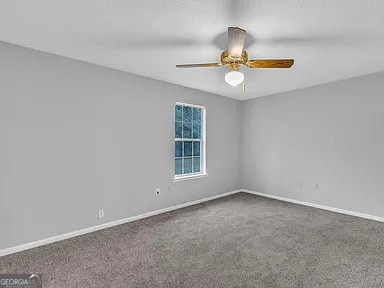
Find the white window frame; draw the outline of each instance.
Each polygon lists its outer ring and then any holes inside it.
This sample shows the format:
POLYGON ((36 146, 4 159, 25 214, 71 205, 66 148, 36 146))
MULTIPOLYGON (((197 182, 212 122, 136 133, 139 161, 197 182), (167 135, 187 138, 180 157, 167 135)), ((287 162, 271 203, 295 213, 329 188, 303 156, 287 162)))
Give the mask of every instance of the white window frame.
MULTIPOLYGON (((200 150, 200 172, 191 173, 175 175, 175 148, 173 150, 173 163, 174 182, 191 179, 195 179, 205 177, 207 176, 206 157, 206 107, 198 105, 179 102, 175 102, 174 108, 176 105, 192 107, 193 108, 197 108, 201 109, 201 129, 200 150)), ((182 138, 174 138, 173 147, 175 147, 175 142, 178 141, 196 141, 196 139, 182 138)), ((173 117, 174 129, 175 132, 175 117, 173 117)))

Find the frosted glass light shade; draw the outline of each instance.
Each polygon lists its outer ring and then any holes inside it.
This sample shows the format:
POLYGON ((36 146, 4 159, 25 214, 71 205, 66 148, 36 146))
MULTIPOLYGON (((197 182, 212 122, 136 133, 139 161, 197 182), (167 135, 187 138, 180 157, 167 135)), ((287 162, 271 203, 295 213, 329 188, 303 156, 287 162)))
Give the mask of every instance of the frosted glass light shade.
POLYGON ((225 81, 232 86, 236 86, 243 82, 244 80, 244 74, 239 71, 229 71, 225 76, 225 81))

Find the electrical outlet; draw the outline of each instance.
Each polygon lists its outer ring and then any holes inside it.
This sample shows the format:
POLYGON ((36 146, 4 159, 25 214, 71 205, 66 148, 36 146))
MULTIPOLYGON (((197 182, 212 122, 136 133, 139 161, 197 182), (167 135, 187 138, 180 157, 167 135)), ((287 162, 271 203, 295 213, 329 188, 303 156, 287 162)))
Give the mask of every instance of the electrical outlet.
POLYGON ((104 209, 102 209, 98 211, 98 217, 99 219, 104 217, 104 209))
POLYGON ((171 192, 171 186, 168 186, 168 192, 171 192))
POLYGON ((157 195, 160 195, 160 188, 157 188, 155 191, 156 196, 157 195))
POLYGON ((321 189, 320 188, 320 184, 319 183, 315 183, 314 188, 317 190, 321 189))
POLYGON ((303 188, 303 182, 301 180, 298 184, 299 189, 300 188, 303 188))

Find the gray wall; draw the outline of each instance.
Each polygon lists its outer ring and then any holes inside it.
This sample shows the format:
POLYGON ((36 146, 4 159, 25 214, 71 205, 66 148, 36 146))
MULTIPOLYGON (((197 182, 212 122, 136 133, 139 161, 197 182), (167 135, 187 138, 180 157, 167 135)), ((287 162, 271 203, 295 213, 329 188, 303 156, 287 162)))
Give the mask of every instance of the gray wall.
POLYGON ((384 92, 384 73, 368 76, 256 99, 243 102, 243 188, 285 197, 384 217, 384 92), (315 183, 319 183, 319 189, 314 188, 315 183), (303 188, 299 187, 299 182, 303 182, 303 188))
POLYGON ((11 45, 0 43, 0 249, 6 248, 198 199, 242 188, 384 217, 382 206, 384 202, 384 97, 381 88, 384 82, 384 73, 329 84, 242 102, 133 75, 11 45), (209 177, 205 178, 173 183, 173 106, 176 101, 207 106, 207 163, 209 177), (105 218, 98 220, 96 211, 105 208, 105 218), (154 191, 159 186, 162 191, 160 196, 155 196, 154 191))
POLYGON ((241 188, 240 166, 241 124, 240 102, 226 98, 72 60, 11 45, 0 43, 0 174, 1 226, 0 249, 5 248, 104 223, 241 188), (205 178, 173 183, 173 109, 176 101, 207 106, 207 169, 209 176, 205 178), (105 208, 105 218, 99 220, 96 215, 99 208, 105 208), (161 196, 155 196, 155 187, 161 187, 161 196), (166 189, 171 185, 171 193, 166 189))

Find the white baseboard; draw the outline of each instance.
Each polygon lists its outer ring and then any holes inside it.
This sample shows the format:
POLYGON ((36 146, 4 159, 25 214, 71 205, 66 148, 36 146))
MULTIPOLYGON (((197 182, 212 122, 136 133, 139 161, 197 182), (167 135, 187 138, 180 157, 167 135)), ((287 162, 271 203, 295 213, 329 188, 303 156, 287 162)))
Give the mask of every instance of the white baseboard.
POLYGON ((82 235, 115 226, 156 215, 175 210, 194 205, 216 199, 238 193, 243 192, 255 195, 278 200, 302 205, 321 209, 339 213, 377 221, 384 222, 384 218, 367 214, 352 211, 308 202, 278 196, 254 191, 244 189, 240 189, 189 202, 170 207, 165 208, 131 217, 95 226, 63 234, 40 240, 16 246, 0 250, 0 257, 3 256, 49 244, 82 235))
POLYGON ((242 192, 264 197, 278 200, 293 203, 302 205, 321 209, 339 213, 358 217, 376 221, 383 222, 384 222, 384 218, 367 214, 352 211, 323 205, 297 200, 292 199, 274 195, 243 189, 242 188, 242 192))
POLYGON ((142 214, 111 222, 87 228, 63 234, 40 240, 16 246, 0 250, 0 257, 14 253, 49 244, 63 240, 82 235, 100 230, 130 222, 141 219, 160 214, 171 211, 190 206, 205 202, 223 197, 242 192, 242 190, 235 190, 232 191, 209 197, 185 203, 142 214))

